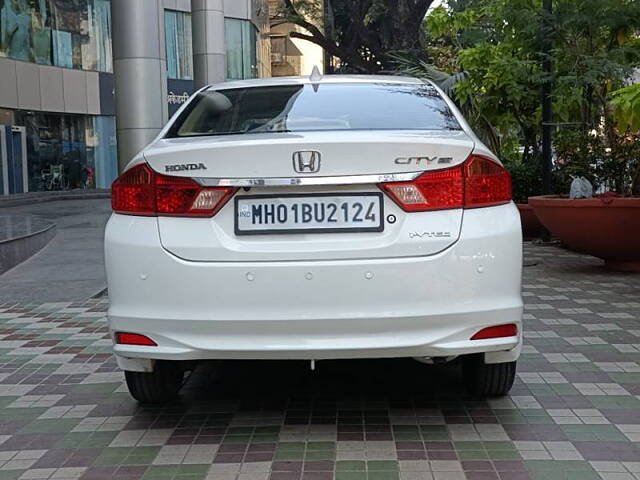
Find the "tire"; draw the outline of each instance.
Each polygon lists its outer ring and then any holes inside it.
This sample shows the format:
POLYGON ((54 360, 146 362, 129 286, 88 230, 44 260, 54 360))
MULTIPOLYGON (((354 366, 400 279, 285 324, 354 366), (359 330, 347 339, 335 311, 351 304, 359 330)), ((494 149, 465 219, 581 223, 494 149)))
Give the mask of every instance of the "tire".
POLYGON ((508 394, 514 383, 516 370, 516 362, 489 364, 484 363, 484 354, 468 356, 463 361, 463 376, 466 389, 471 395, 483 397, 490 396, 502 396, 508 394))
POLYGON ((156 361, 154 371, 150 373, 142 372, 125 371, 125 377, 128 389, 132 397, 142 403, 164 403, 176 398, 183 384, 184 370, 178 362, 164 361, 156 361))

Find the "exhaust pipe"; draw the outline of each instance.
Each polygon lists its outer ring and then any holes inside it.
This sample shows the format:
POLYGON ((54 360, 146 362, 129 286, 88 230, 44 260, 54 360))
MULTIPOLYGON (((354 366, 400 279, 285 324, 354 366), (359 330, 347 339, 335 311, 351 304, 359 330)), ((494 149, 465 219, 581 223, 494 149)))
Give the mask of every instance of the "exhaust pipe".
POLYGON ((450 362, 456 359, 457 357, 455 354, 454 356, 428 357, 413 357, 413 359, 421 363, 432 365, 436 365, 445 364, 450 362))

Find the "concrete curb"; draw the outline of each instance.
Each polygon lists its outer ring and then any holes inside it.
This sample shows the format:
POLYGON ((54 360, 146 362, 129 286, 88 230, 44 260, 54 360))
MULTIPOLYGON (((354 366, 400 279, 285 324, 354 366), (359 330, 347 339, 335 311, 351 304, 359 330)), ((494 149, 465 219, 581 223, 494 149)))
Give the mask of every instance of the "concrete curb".
POLYGON ((111 193, 110 189, 102 189, 100 190, 76 190, 56 192, 36 192, 21 194, 17 194, 0 197, 0 208, 7 207, 11 207, 42 203, 65 200, 100 199, 107 199, 111 197, 111 193))
POLYGON ((11 269, 29 258, 46 246, 52 240, 56 234, 56 224, 52 222, 44 222, 41 228, 25 235, 4 239, 0 239, 0 275, 11 269))

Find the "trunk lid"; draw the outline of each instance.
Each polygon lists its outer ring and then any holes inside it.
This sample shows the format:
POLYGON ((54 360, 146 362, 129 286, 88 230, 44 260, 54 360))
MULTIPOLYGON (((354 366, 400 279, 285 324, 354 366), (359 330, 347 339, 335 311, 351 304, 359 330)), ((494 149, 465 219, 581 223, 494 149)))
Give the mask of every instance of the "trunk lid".
MULTIPOLYGON (((249 187, 239 189, 235 197, 262 195, 289 196, 312 194, 325 195, 346 195, 380 192, 376 182, 361 176, 388 176, 446 168, 464 162, 474 148, 474 141, 461 131, 406 132, 386 131, 317 132, 237 135, 162 139, 145 151, 145 157, 150 166, 159 173, 194 178, 213 184, 222 180, 252 180, 249 187), (298 173, 294 167, 295 152, 319 152, 319 165, 316 173, 298 173), (260 186, 260 179, 287 179, 289 186, 260 186), (311 177, 314 185, 296 185, 296 180, 311 177)), ((158 217, 162 246, 176 256, 190 261, 219 262, 360 259, 433 255, 447 248, 457 240, 462 222, 462 209, 407 213, 383 193, 383 231, 315 233, 269 233, 246 236, 237 235, 234 229, 236 217, 236 202, 233 198, 212 218, 188 218, 158 217)))
POLYGON ((461 131, 414 132, 358 131, 329 131, 321 132, 255 134, 212 137, 163 138, 145 152, 145 158, 154 170, 172 175, 205 178, 262 178, 308 176, 312 174, 299 174, 294 171, 292 163, 293 153, 300 151, 318 151, 321 155, 321 169, 313 177, 400 173, 447 167, 464 161, 473 148, 473 142, 461 131), (177 165, 203 165, 207 169, 181 170, 166 170, 177 165), (438 159, 429 163, 426 157, 438 159))

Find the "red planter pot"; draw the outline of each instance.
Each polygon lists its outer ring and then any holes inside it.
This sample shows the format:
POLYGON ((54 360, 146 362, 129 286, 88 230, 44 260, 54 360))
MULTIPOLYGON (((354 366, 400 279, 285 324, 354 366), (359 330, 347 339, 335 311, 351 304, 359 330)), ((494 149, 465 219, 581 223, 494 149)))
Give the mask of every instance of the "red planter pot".
POLYGON ((526 238, 539 237, 542 227, 543 227, 540 221, 535 214, 531 205, 527 204, 516 204, 520 214, 521 223, 522 227, 523 235, 526 238))
POLYGON ((640 198, 615 198, 568 199, 551 196, 529 197, 529 204, 542 224, 571 249, 603 259, 607 267, 615 270, 640 272, 640 198))

